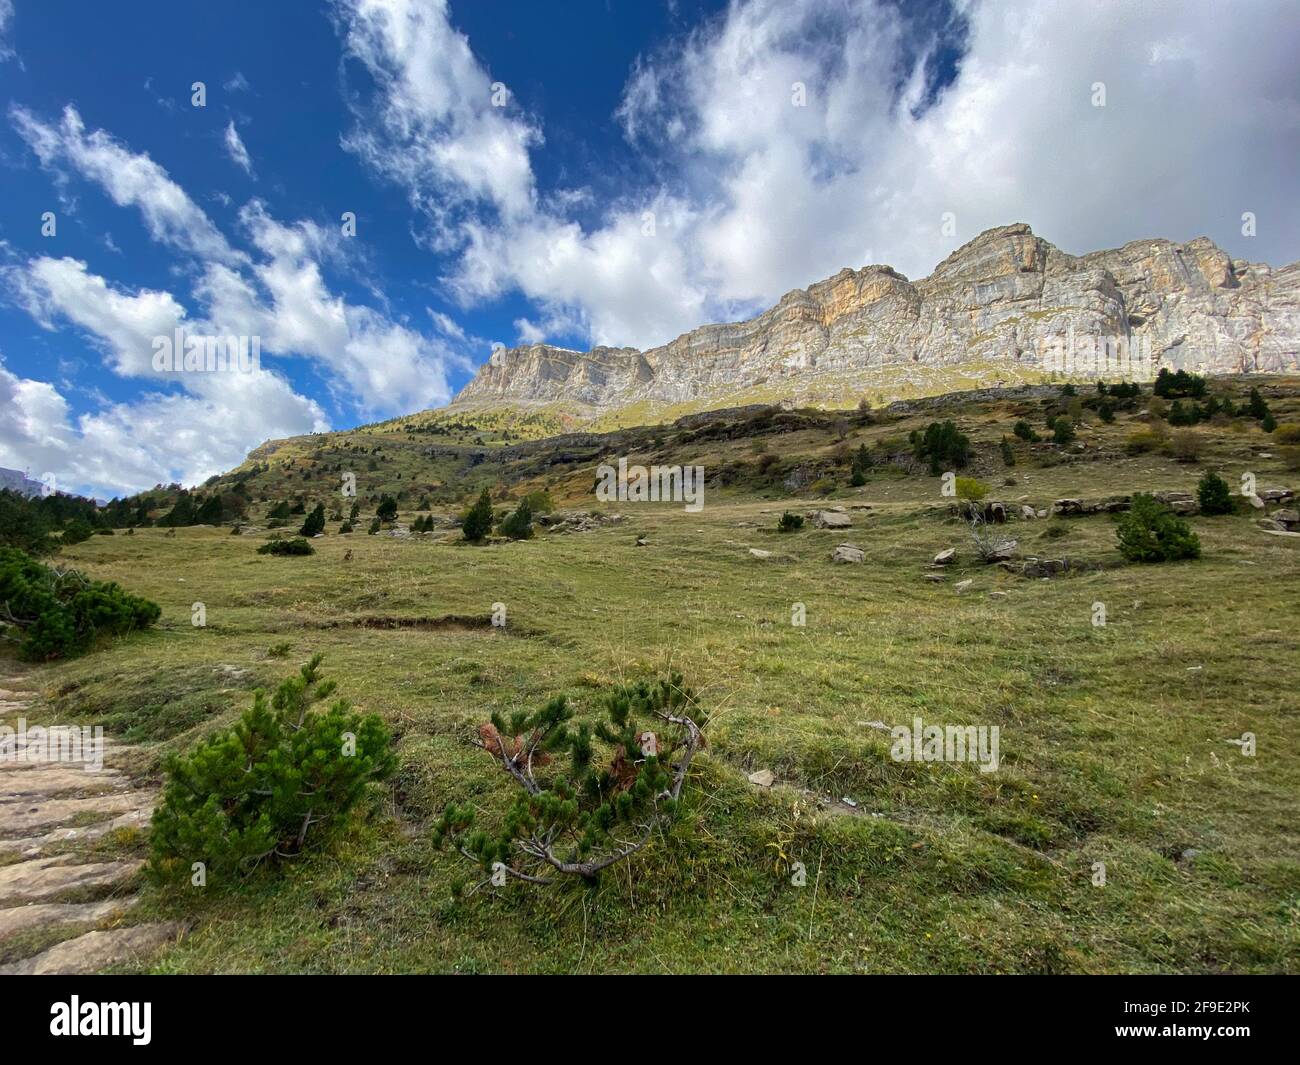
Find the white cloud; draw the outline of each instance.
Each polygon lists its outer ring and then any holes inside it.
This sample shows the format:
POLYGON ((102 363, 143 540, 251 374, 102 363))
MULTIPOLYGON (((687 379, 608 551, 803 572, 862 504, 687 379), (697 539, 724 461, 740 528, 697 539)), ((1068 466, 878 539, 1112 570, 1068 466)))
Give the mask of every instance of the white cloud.
POLYGON ((138 208, 152 239, 205 259, 233 262, 239 258, 207 216, 169 176, 165 170, 144 153, 132 153, 101 129, 87 135, 81 117, 73 106, 66 107, 58 127, 43 123, 26 109, 15 105, 10 112, 14 125, 45 167, 57 170, 65 166, 102 186, 117 205, 138 208))
MULTIPOLYGON (((564 197, 539 197, 526 153, 541 144, 532 124, 492 108, 481 88, 489 79, 439 2, 337 0, 345 35, 377 82, 386 121, 356 142, 364 160, 407 185, 459 259, 448 283, 467 305, 519 290, 555 320, 581 322, 592 342, 649 346, 703 322, 755 310, 842 267, 887 262, 913 277, 924 276, 948 253, 986 228, 1022 220, 1065 250, 1079 253, 1150 236, 1211 236, 1233 254, 1278 265, 1296 258, 1300 219, 1294 207, 1294 159, 1300 155, 1300 89, 1293 75, 1299 24, 1286 0, 1244 2, 1227 21, 1213 0, 1117 5, 1071 0, 957 4, 945 23, 927 8, 925 24, 907 20, 910 7, 882 2, 735 0, 722 14, 634 64, 615 118, 658 178, 604 204, 595 225, 582 226, 565 215, 564 197), (456 163, 474 150, 482 126, 513 147, 500 194, 456 163), (934 57, 955 46, 963 50, 956 80, 934 98, 934 57), (430 203, 435 191, 458 192, 458 214, 430 203), (1261 219, 1257 239, 1239 235, 1244 210, 1261 219), (1092 85, 1106 83, 1107 106, 1092 107, 1092 85), (956 215, 956 235, 940 231, 945 211, 956 215), (807 106, 794 106, 794 83, 805 86, 807 106), (655 212, 654 237, 644 234, 644 211, 655 212)), ((526 338, 546 331, 529 317, 526 338)))
POLYGON ((402 184, 443 235, 463 207, 488 207, 504 219, 524 218, 534 209, 535 189, 528 149, 541 141, 539 133, 510 106, 495 106, 492 100, 509 101, 474 56, 464 35, 449 24, 446 0, 337 0, 336 6, 347 52, 364 66, 377 90, 374 108, 364 108, 344 143, 379 173, 402 184))
POLYGON ((5 269, 6 284, 26 310, 46 329, 55 330, 60 319, 71 321, 96 339, 109 357, 112 371, 126 377, 155 376, 151 365, 154 337, 169 336, 186 317, 186 311, 169 292, 142 290, 134 295, 111 286, 104 278, 89 272, 87 264, 76 259, 40 257, 22 266, 5 269))
POLYGON ((7 36, 12 24, 14 13, 13 0, 0 0, 0 63, 12 57, 14 53, 7 43, 7 36))
POLYGON ((232 119, 224 132, 224 143, 230 158, 251 177, 253 173, 251 158, 236 128, 232 119))
POLYGON ((60 489, 88 493, 128 494, 160 483, 196 484, 243 461, 252 441, 324 430, 327 426, 321 410, 273 374, 221 375, 205 394, 149 394, 131 403, 111 404, 96 412, 73 419, 66 399, 50 384, 16 376, 0 362, 0 465, 29 471, 36 477, 53 474, 60 489))
MULTIPOLYGON (((145 289, 129 291, 93 273, 82 260, 39 257, 0 269, 0 280, 13 299, 47 330, 69 323, 89 336, 115 374, 182 388, 102 408, 70 425, 66 418, 51 420, 51 430, 40 442, 19 431, 19 422, 0 422, 0 450, 24 465, 47 466, 63 454, 64 467, 53 467, 63 480, 91 486, 143 488, 160 480, 189 479, 238 464, 250 448, 270 437, 329 428, 319 404, 295 393, 285 379, 267 369, 251 374, 156 373, 153 368, 154 341, 183 325, 188 335, 259 337, 264 363, 266 355, 312 360, 337 403, 364 416, 388 416, 445 402, 449 397, 448 368, 467 362, 454 345, 463 340, 444 326, 442 337, 426 335, 373 308, 352 303, 330 291, 321 266, 328 260, 347 261, 349 250, 338 232, 307 220, 288 225, 273 218, 259 200, 240 211, 241 226, 256 254, 235 250, 191 199, 148 156, 132 153, 102 130, 87 134, 74 108, 67 108, 60 128, 45 124, 18 108, 12 112, 14 123, 47 168, 68 167, 102 185, 119 205, 138 207, 154 240, 186 251, 197 260, 193 314, 172 293, 145 289)), ((39 399, 49 412, 58 395, 48 384, 12 379, 9 391, 28 409, 39 399)))

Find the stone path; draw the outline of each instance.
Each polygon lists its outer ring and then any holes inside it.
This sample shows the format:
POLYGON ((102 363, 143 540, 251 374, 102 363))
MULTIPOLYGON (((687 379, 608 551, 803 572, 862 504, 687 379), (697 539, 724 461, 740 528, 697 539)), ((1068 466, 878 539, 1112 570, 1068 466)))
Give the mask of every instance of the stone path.
MULTIPOLYGON (((144 863, 137 858, 115 857, 104 851, 102 841, 120 829, 140 831, 148 827, 156 794, 136 787, 120 766, 131 748, 105 741, 102 769, 88 772, 85 762, 38 760, 23 747, 0 759, 0 955, 11 959, 0 967, 0 975, 85 974, 147 956, 179 937, 184 928, 176 921, 129 925, 124 922, 139 898, 128 890, 144 863), (34 943, 45 949, 14 961, 24 943, 34 943), (91 843, 98 845, 93 853, 79 853, 79 848, 91 843)), ((25 675, 0 676, 0 720, 15 730, 19 716, 27 719, 28 728, 41 723, 29 711, 35 695, 25 675)))

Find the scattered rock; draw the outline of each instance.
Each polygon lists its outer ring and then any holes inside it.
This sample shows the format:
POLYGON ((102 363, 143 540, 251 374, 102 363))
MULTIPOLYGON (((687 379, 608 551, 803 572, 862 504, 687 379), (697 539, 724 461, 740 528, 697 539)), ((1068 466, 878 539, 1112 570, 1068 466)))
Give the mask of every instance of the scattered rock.
POLYGON ((68 855, 33 859, 0 868, 0 904, 12 905, 49 900, 72 890, 108 888, 120 883, 135 873, 144 863, 140 860, 89 863, 78 865, 68 864, 68 855))
POLYGON ((84 904, 62 903, 33 904, 0 910, 0 942, 17 933, 28 929, 63 925, 68 926, 92 924, 119 916, 140 901, 137 895, 124 898, 84 904))
POLYGON ((749 774, 748 778, 749 782, 757 786, 767 788, 771 787, 774 783, 775 779, 774 773, 768 769, 762 769, 749 774))
POLYGON ((832 563, 862 563, 865 557, 864 552, 854 544, 843 543, 837 546, 833 551, 832 558, 832 563))
POLYGON ((1251 507, 1258 510, 1265 510, 1265 502, 1258 494, 1247 494, 1246 498, 1251 507))
POLYGON ((852 519, 847 513, 831 510, 821 510, 812 513, 811 518, 814 527, 825 529, 839 529, 852 527, 852 519))
POLYGON ((1034 520, 1039 516, 1037 511, 1032 506, 1026 505, 1022 505, 1020 509, 1022 519, 1029 520, 1034 520))
POLYGON ((945 582, 946 578, 944 574, 940 573, 927 573, 922 575, 924 580, 939 583, 945 582))
POLYGON ((647 537, 638 537, 635 542, 635 546, 641 547, 647 546, 648 542, 647 537))
POLYGON ((963 592, 973 584, 973 579, 968 578, 957 583, 954 587, 955 592, 959 594, 963 592))
POLYGON ((181 934, 184 926, 177 921, 136 926, 108 931, 93 931, 58 944, 33 957, 0 967, 0 975, 82 975, 95 973, 107 967, 147 956, 181 934))
POLYGON ((948 548, 941 551, 933 558, 933 565, 944 566, 951 564, 955 559, 955 548, 948 548))
POLYGON ((1272 513, 1271 518, 1285 527, 1289 528, 1300 525, 1300 511, 1293 509, 1281 509, 1272 513))
POLYGON ((773 557, 773 552, 765 550, 753 548, 749 548, 749 554, 755 558, 760 559, 767 559, 773 557))

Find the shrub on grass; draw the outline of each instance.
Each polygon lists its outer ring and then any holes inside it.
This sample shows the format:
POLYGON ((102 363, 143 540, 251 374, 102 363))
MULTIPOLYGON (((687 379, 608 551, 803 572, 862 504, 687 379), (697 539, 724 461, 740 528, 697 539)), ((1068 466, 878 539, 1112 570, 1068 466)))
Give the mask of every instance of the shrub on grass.
POLYGON ((462 517, 462 532, 465 540, 472 542, 481 542, 491 530, 494 520, 492 505, 488 489, 484 487, 477 500, 462 517))
POLYGON ((1064 446, 1074 441, 1076 435, 1073 423, 1067 415, 1061 415, 1054 420, 1053 427, 1053 441, 1058 445, 1064 446))
POLYGON ((969 438, 958 430, 951 420, 931 423, 923 433, 914 430, 909 436, 917 459, 928 460, 931 475, 937 475, 944 468, 960 469, 969 463, 972 450, 969 438))
POLYGON ((310 538, 324 531, 325 523, 325 512, 323 504, 318 503, 308 515, 299 531, 299 536, 310 538))
POLYGON ((475 829, 475 803, 449 803, 434 828, 434 845, 450 843, 481 870, 482 878, 470 891, 511 879, 544 887, 571 876, 594 882, 602 870, 631 857, 677 818, 682 789, 693 757, 702 744, 703 717, 693 694, 676 674, 657 681, 621 685, 602 699, 599 721, 574 723, 574 711, 564 695, 552 699, 536 712, 518 711, 507 720, 499 712, 479 728, 480 745, 520 789, 504 819, 488 829, 475 829))
POLYGON ((1200 511, 1203 515, 1219 515, 1232 513, 1235 507, 1228 483, 1214 471, 1207 471, 1198 482, 1197 494, 1200 511))
POLYGON ((306 539, 302 538, 288 539, 274 539, 257 548, 257 553, 278 556, 303 556, 315 554, 315 550, 306 539))
POLYGON ((788 533, 798 531, 804 527, 804 517, 789 511, 785 511, 779 520, 777 528, 780 533, 788 533))
POLYGON ((1131 433, 1127 439, 1125 447, 1130 454, 1138 454, 1150 452, 1161 446, 1163 439, 1161 435, 1149 429, 1143 429, 1131 433))
POLYGON ((989 485, 975 478, 963 477, 956 477, 955 482, 956 495, 958 499, 969 502, 977 502, 984 499, 991 489, 989 485))
POLYGON ((69 522, 65 527, 61 537, 62 544, 66 546, 81 543, 91 538, 95 532, 94 527, 84 520, 77 519, 69 522))
POLYGON ((39 563, 23 552, 12 548, 0 548, 0 637, 17 643, 21 656, 38 662, 68 657, 87 651, 100 636, 121 634, 148 627, 157 621, 162 611, 156 603, 127 593, 116 584, 94 581, 73 570, 62 570, 39 563))
POLYGON ((534 534, 532 523, 532 510, 526 498, 520 502, 517 508, 500 523, 500 532, 511 539, 522 540, 532 538, 534 534))
POLYGON ((1133 497, 1130 510, 1120 516, 1117 526, 1117 535, 1120 553, 1129 561, 1148 563, 1198 558, 1201 554, 1199 539, 1186 522, 1179 518, 1166 506, 1149 495, 1140 493, 1133 497))
POLYGON ((376 715, 360 715, 345 699, 337 699, 323 713, 312 706, 334 693, 334 682, 319 679, 320 654, 315 656, 296 675, 285 680, 270 698, 260 689, 235 727, 213 735, 184 755, 171 755, 165 763, 166 783, 152 824, 150 874, 160 882, 189 882, 194 862, 202 862, 217 885, 224 884, 262 864, 273 865, 308 848, 325 842, 339 829, 370 783, 389 776, 395 764, 390 733, 376 715))
POLYGON ((1181 431, 1173 435, 1169 443, 1169 452, 1179 463, 1194 463, 1199 460, 1202 447, 1202 440, 1199 435, 1191 431, 1181 431))

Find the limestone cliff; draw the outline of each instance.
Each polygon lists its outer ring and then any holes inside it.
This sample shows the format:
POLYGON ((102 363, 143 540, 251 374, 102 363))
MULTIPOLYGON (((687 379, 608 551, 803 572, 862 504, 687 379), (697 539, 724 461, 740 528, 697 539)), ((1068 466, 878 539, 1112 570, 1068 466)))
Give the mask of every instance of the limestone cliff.
POLYGON ((865 393, 884 399, 1051 376, 1147 379, 1163 366, 1214 374, 1300 372, 1300 262, 1278 269, 1230 258, 1204 237, 1180 245, 1166 240, 1135 241, 1117 249, 1075 256, 1064 253, 1019 223, 987 231, 948 256, 927 278, 914 282, 886 265, 847 269, 806 289, 791 291, 769 310, 746 322, 703 326, 651 350, 599 347, 585 354, 539 343, 496 352, 457 397, 452 407, 533 407, 560 404, 591 418, 637 405, 640 411, 707 408, 747 399, 848 402, 865 393))

